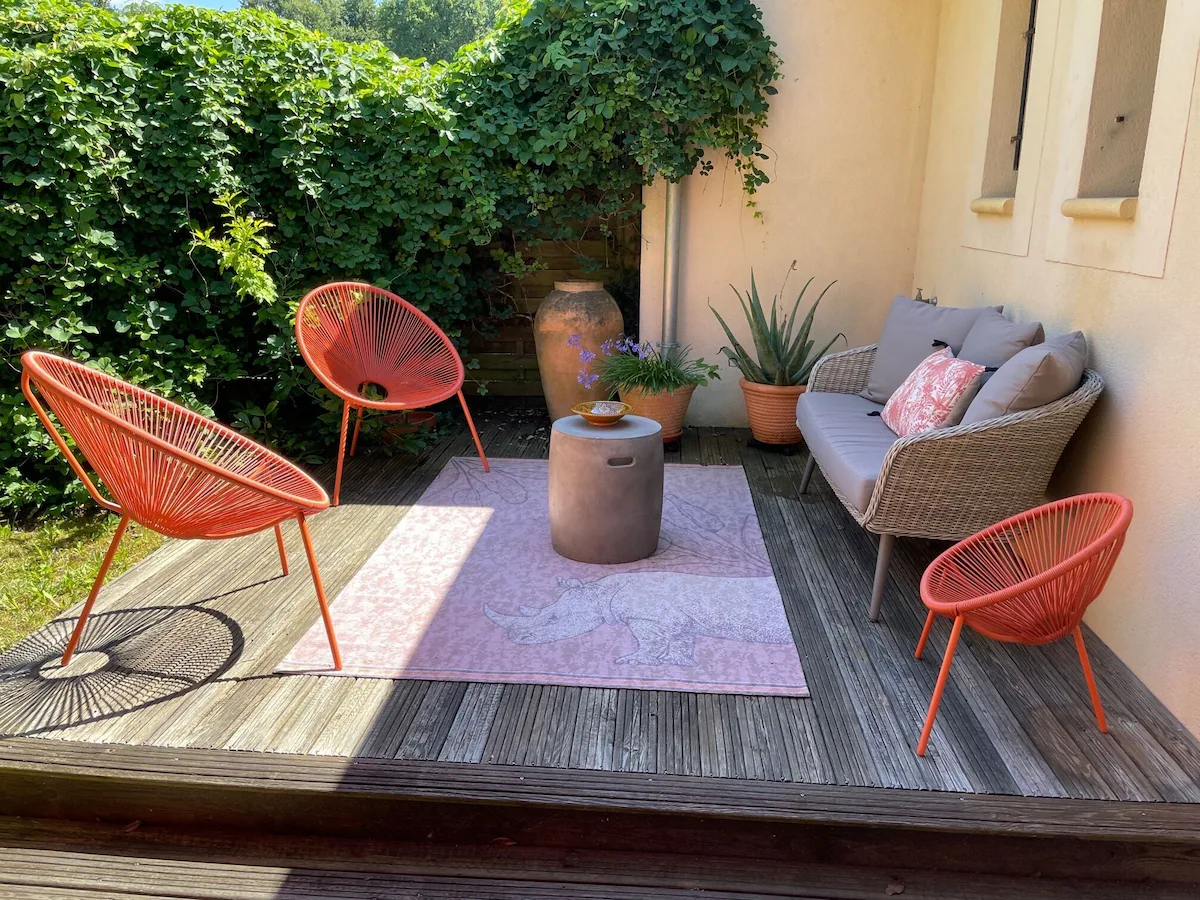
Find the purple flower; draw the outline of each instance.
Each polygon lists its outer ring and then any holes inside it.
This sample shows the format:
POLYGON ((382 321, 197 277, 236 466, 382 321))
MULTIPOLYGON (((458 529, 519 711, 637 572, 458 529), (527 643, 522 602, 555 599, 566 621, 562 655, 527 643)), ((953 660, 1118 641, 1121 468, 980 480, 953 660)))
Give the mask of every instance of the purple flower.
POLYGON ((577 377, 577 381, 586 388, 591 388, 599 378, 599 374, 590 374, 585 370, 581 370, 577 377))
POLYGON ((618 343, 618 349, 622 352, 632 352, 635 346, 636 346, 632 339, 627 337, 622 336, 622 337, 618 343))
POLYGON ((574 348, 579 348, 581 345, 581 335, 577 333, 569 336, 567 341, 568 345, 574 348))
POLYGON ((637 346, 637 354, 639 358, 643 360, 652 354, 652 346, 648 343, 644 343, 637 346))
POLYGON ((602 343, 601 348, 602 353, 606 356, 611 356, 613 352, 615 343, 614 339, 610 338, 602 343))
POLYGON ((596 358, 596 354, 588 349, 584 348, 579 350, 579 359, 582 364, 588 364, 596 358))

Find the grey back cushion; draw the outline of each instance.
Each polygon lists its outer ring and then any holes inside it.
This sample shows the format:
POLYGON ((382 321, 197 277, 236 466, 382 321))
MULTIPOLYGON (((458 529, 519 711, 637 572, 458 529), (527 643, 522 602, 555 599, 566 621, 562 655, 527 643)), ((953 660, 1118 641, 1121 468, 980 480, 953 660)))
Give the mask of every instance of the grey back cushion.
POLYGON ((958 357, 988 367, 1000 367, 1024 348, 1044 342, 1045 335, 1041 322, 1012 322, 995 309, 984 309, 967 334, 958 357))
POLYGON ((894 298, 886 319, 867 386, 861 396, 878 403, 885 403, 900 385, 933 350, 934 341, 944 341, 957 356, 969 332, 984 308, 953 308, 937 307, 902 296, 894 298))
POLYGON ((969 424, 1039 407, 1063 398, 1079 387, 1087 360, 1087 341, 1080 331, 1052 338, 1020 351, 998 369, 981 389, 964 414, 961 424, 969 424))

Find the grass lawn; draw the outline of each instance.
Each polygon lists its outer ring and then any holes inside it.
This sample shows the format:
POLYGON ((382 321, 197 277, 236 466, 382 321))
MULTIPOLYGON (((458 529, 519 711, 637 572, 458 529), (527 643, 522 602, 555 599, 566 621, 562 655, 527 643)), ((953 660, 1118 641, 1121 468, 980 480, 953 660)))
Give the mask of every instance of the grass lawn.
MULTIPOLYGON (((0 523, 0 650, 8 648, 73 604, 86 598, 118 522, 114 515, 46 520, 26 529, 0 523)), ((157 548, 164 539, 160 536, 132 522, 121 544, 108 577, 109 581, 157 548)))

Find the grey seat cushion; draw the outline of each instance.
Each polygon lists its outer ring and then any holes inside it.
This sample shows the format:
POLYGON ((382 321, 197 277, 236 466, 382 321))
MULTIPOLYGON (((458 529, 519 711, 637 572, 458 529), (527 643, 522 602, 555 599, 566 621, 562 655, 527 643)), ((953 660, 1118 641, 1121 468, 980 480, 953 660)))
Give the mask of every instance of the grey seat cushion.
POLYGON ((887 452, 899 438, 883 422, 880 417, 868 415, 882 410, 882 406, 857 394, 806 392, 800 396, 797 405, 797 423, 808 446, 826 478, 837 491, 862 513, 867 508, 887 452))
POLYGON ((965 338, 957 357, 988 367, 1000 367, 1023 349, 1043 342, 1045 336, 1041 322, 1013 322, 997 311, 991 308, 983 310, 965 338))
POLYGON ((1054 337, 1020 351, 998 369, 976 395, 962 419, 964 425, 1039 407, 1063 398, 1078 388, 1083 376, 1088 354, 1086 339, 1080 331, 1054 337))
POLYGON ((984 308, 960 308, 938 307, 902 296, 893 299, 879 342, 866 389, 861 393, 866 399, 884 404, 900 385, 934 349, 934 341, 945 342, 956 355, 984 308))

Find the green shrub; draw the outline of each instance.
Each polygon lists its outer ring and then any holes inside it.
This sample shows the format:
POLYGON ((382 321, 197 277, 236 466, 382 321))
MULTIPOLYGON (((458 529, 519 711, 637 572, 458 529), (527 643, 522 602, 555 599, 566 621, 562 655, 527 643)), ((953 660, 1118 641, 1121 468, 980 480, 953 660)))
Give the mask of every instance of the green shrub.
POLYGON ((20 396, 18 356, 30 346, 65 353, 227 419, 294 456, 314 461, 333 447, 338 407, 300 364, 291 331, 292 312, 301 293, 325 280, 356 278, 389 287, 426 310, 455 338, 489 310, 487 253, 471 252, 501 235, 527 240, 561 237, 576 223, 636 214, 636 187, 659 172, 673 178, 712 167, 713 153, 733 159, 749 193, 765 180, 758 137, 777 70, 771 43, 751 0, 514 0, 500 13, 495 30, 445 64, 425 66, 398 59, 381 46, 342 44, 258 10, 220 13, 176 5, 127 16, 59 0, 17 0, 0 10, 0 358, 0 510, 75 503, 67 469, 20 396))

